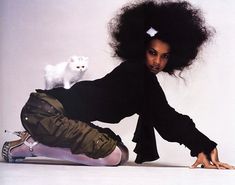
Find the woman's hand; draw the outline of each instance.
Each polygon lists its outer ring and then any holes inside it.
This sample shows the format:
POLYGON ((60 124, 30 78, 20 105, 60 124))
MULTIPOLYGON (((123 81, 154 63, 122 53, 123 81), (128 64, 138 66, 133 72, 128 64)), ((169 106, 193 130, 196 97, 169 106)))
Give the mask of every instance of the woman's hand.
POLYGON ((235 167, 225 163, 220 162, 218 156, 218 152, 217 148, 215 148, 211 151, 210 156, 207 157, 203 152, 199 153, 196 161, 191 167, 191 168, 195 168, 199 165, 202 165, 202 167, 210 169, 235 169, 235 167))

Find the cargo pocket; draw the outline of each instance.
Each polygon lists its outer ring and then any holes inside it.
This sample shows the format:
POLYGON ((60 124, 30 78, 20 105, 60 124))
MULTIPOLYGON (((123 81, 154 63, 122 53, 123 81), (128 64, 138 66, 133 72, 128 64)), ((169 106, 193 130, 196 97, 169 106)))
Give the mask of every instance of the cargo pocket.
POLYGON ((92 147, 92 152, 89 154, 87 154, 88 156, 96 159, 101 158, 103 158, 110 154, 115 148, 117 143, 118 142, 114 140, 107 135, 107 134, 102 133, 93 139, 92 143, 93 149, 92 147))

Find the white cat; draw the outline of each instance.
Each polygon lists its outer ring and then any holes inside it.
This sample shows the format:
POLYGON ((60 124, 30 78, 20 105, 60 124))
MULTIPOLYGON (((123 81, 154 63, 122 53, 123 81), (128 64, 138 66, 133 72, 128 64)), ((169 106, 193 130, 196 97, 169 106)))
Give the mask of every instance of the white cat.
POLYGON ((70 61, 60 63, 55 65, 47 65, 45 68, 45 76, 44 74, 45 82, 45 88, 48 90, 57 87, 65 87, 63 88, 68 89, 71 87, 77 82, 79 81, 88 67, 88 57, 80 56, 73 56, 68 60, 70 61))

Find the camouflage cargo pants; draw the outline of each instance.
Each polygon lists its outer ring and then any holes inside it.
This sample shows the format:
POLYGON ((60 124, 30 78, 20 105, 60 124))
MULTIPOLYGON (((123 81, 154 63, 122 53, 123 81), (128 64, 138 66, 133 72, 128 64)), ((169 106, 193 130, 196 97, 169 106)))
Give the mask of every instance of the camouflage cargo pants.
POLYGON ((110 154, 121 141, 120 137, 116 135, 109 129, 105 128, 101 128, 91 123, 86 123, 81 121, 70 119, 64 115, 64 110, 62 104, 58 100, 43 93, 31 93, 29 99, 23 108, 21 114, 21 120, 24 127, 32 136, 36 140, 46 145, 54 147, 59 147, 70 148, 72 153, 77 154, 84 154, 92 158, 102 158, 110 154))

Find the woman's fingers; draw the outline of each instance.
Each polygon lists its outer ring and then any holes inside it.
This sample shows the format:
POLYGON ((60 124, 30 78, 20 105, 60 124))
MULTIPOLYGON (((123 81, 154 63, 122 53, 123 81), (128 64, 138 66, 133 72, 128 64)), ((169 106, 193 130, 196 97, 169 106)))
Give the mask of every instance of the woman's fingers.
MULTIPOLYGON (((235 167, 226 163, 218 162, 213 162, 213 164, 208 163, 204 164, 202 164, 203 166, 203 168, 210 169, 235 169, 235 167)), ((199 165, 198 163, 197 166, 199 165)))
POLYGON ((230 169, 235 169, 235 167, 226 163, 218 162, 218 163, 221 168, 230 169))
POLYGON ((204 168, 209 169, 217 169, 217 166, 213 165, 209 163, 205 164, 203 164, 204 168))
POLYGON ((203 165, 200 167, 208 169, 235 169, 235 167, 226 163, 223 163, 218 160, 218 152, 216 148, 211 152, 211 153, 210 157, 206 156, 206 154, 202 152, 198 154, 197 159, 193 165, 192 164, 191 168, 196 168, 200 165, 203 165))
POLYGON ((235 167, 228 164, 227 163, 223 163, 219 161, 212 161, 213 164, 219 169, 235 169, 235 167))
POLYGON ((198 160, 194 161, 196 162, 190 167, 192 168, 196 168, 197 166, 201 164, 201 163, 198 162, 198 160))
POLYGON ((218 168, 214 165, 210 164, 210 162, 208 161, 200 162, 199 160, 195 160, 197 161, 190 167, 192 168, 196 168, 200 165, 204 166, 202 167, 204 168, 211 169, 215 169, 218 168))
POLYGON ((196 168, 200 165, 204 166, 201 168, 212 169, 216 169, 218 168, 214 165, 210 164, 203 164, 195 162, 191 167, 192 169, 195 168, 196 168))
POLYGON ((232 170, 233 169, 234 171, 235 167, 226 163, 218 162, 215 163, 211 164, 210 163, 208 164, 203 164, 203 168, 210 169, 231 169, 232 170))
POLYGON ((217 169, 221 169, 221 167, 219 163, 219 161, 212 161, 212 162, 214 165, 214 167, 215 165, 217 169))

